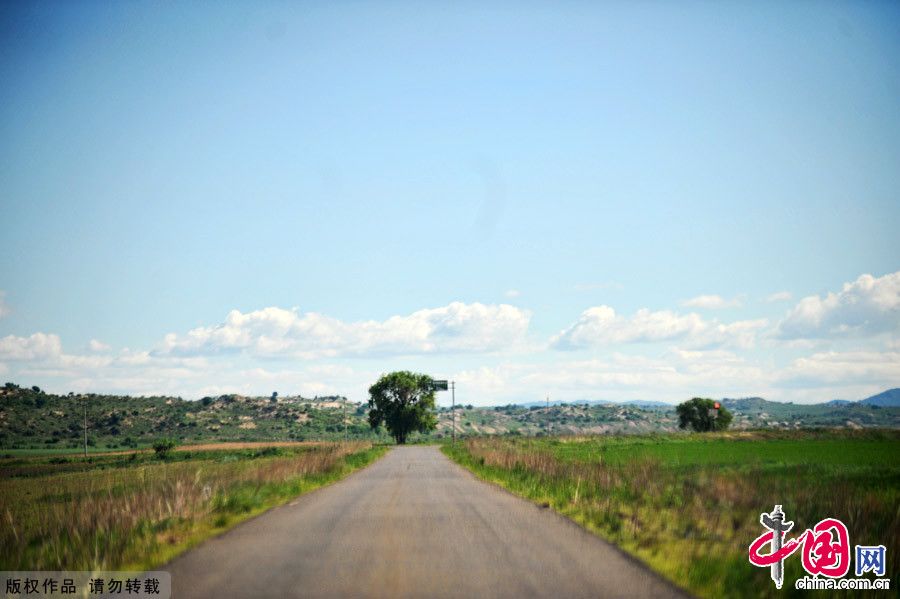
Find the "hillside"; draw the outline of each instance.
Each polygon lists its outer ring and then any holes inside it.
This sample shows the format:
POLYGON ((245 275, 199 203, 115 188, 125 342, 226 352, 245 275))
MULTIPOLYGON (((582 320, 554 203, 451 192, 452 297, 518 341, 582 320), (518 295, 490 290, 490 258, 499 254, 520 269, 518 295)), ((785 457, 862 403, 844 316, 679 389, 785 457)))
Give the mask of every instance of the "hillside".
POLYGON ((43 447, 48 449, 80 447, 83 442, 83 428, 86 410, 89 447, 112 449, 145 446, 162 437, 170 437, 181 443, 222 441, 342 439, 345 435, 352 438, 378 439, 364 420, 365 409, 340 397, 303 398, 299 396, 279 398, 273 402, 270 398, 248 397, 233 394, 193 401, 170 397, 134 397, 91 394, 58 396, 31 389, 7 387, 0 390, 0 448, 43 447))
POLYGON ((861 404, 871 405, 885 407, 900 407, 900 388, 894 388, 875 395, 860 401, 861 404))
MULTIPOLYGON (((233 394, 188 401, 175 397, 135 397, 91 394, 59 396, 9 384, 0 390, 0 450, 22 448, 51 450, 73 450, 82 446, 84 418, 86 410, 89 448, 93 451, 150 446, 158 438, 170 437, 182 444, 221 441, 315 440, 362 439, 378 441, 390 439, 384 430, 372 431, 367 423, 367 405, 354 403, 340 396, 306 398, 299 396, 278 397, 275 401, 268 397, 247 397, 233 394)), ((651 404, 576 403, 550 405, 513 405, 489 407, 456 406, 456 435, 520 435, 525 436, 668 432, 678 431, 674 406, 651 404)), ((732 429, 790 429, 814 427, 870 428, 877 427, 900 428, 900 408, 862 402, 803 405, 768 401, 761 398, 723 399, 724 405, 735 414, 732 429)), ((440 407, 438 428, 424 438, 438 439, 451 436, 453 411, 440 407)))

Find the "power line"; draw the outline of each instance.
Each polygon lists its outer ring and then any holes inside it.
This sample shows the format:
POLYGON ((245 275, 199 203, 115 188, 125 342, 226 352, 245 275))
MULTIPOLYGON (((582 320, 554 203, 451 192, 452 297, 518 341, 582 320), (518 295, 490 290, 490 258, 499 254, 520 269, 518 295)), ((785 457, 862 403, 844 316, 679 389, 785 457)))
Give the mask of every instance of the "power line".
POLYGON ((455 405, 455 381, 451 381, 452 407, 452 438, 454 445, 456 440, 456 427, 455 420, 456 422, 455 414, 456 416, 455 405))

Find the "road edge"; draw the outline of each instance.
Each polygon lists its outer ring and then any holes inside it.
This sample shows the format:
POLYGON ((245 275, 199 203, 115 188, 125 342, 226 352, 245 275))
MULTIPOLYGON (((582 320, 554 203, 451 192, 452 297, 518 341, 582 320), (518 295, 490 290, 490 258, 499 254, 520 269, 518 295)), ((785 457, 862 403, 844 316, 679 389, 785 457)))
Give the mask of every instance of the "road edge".
POLYGON ((687 598, 698 597, 690 591, 664 575, 639 558, 613 542, 575 520, 556 510, 552 506, 539 503, 529 498, 514 492, 496 481, 481 477, 479 474, 467 468, 455 460, 444 450, 447 444, 434 445, 439 448, 439 452, 454 466, 477 482, 489 486, 517 499, 524 501, 542 512, 548 512, 567 525, 594 539, 602 542, 630 562, 646 571, 650 575, 672 590, 674 594, 687 598))

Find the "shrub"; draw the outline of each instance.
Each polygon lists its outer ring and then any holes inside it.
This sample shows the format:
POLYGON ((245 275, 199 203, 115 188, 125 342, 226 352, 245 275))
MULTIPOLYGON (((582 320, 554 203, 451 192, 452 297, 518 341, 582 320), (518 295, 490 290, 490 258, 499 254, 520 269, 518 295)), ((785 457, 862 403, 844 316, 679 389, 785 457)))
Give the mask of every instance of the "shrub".
POLYGON ((153 448, 156 453, 157 457, 161 458, 165 458, 171 450, 175 448, 176 444, 175 440, 168 438, 164 438, 157 441, 153 444, 153 448))

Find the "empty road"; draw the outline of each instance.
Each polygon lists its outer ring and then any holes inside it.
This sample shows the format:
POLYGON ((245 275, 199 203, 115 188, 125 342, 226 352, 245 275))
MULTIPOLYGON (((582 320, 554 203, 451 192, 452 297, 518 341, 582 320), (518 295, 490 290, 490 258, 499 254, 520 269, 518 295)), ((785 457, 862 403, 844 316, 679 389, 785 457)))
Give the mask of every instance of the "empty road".
POLYGON ((242 524, 188 552, 161 569, 171 572, 174 599, 250 597, 659 597, 681 596, 679 591, 607 543, 556 514, 481 481, 446 458, 435 446, 397 447, 376 463, 337 483, 304 496, 242 524))

